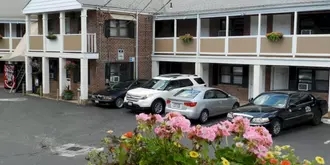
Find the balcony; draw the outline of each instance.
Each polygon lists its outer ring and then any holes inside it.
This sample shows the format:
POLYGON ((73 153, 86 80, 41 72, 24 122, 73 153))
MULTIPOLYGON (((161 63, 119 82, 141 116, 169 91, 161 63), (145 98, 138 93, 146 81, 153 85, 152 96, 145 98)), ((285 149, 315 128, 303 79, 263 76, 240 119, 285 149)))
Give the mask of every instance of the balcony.
POLYGON ((21 41, 22 37, 2 37, 4 38, 0 39, 0 52, 13 52, 15 48, 16 48, 20 41, 21 41))
MULTIPOLYGON (((61 44, 63 44, 63 52, 68 53, 75 53, 80 52, 82 51, 81 42, 81 34, 66 34, 62 36, 56 33, 57 39, 53 40, 48 40, 50 39, 45 38, 44 39, 42 35, 30 35, 30 52, 40 52, 44 51, 44 41, 46 48, 46 52, 60 52, 61 48, 61 44)), ((96 33, 88 33, 87 36, 87 43, 86 45, 88 54, 89 53, 95 53, 97 52, 96 45, 96 33)))

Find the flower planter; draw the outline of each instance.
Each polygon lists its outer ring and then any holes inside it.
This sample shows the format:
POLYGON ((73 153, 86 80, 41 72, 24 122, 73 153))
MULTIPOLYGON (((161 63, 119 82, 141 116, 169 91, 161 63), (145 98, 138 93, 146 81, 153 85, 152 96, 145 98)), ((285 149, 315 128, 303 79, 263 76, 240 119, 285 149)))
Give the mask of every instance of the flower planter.
POLYGON ((280 41, 283 37, 283 33, 277 32, 270 32, 272 33, 267 33, 266 36, 269 41, 276 42, 280 41))
POLYGON ((74 95, 72 92, 64 92, 62 98, 65 100, 72 100, 74 95))
POLYGON ((182 41, 182 42, 186 44, 190 44, 193 40, 193 36, 189 35, 191 34, 186 34, 184 35, 183 35, 179 37, 182 41))

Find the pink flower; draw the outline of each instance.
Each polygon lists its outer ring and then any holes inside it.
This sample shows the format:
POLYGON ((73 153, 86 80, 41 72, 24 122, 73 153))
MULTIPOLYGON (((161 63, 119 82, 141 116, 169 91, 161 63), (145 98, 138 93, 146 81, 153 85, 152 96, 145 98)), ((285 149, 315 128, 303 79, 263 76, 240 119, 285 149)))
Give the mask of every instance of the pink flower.
POLYGON ((234 127, 233 123, 231 123, 231 122, 227 120, 220 123, 220 124, 224 126, 229 132, 232 132, 234 127))
POLYGON ((155 114, 154 116, 156 120, 156 122, 160 123, 164 122, 164 120, 162 116, 158 114, 155 114))
POLYGON ((245 131, 243 135, 243 137, 247 140, 248 146, 248 150, 253 153, 259 157, 264 157, 265 155, 273 144, 272 138, 271 135, 266 128, 262 127, 251 127, 245 131))
POLYGON ((190 126, 191 124, 189 120, 182 116, 175 116, 177 117, 172 117, 171 119, 166 122, 166 125, 170 126, 177 130, 177 131, 188 132, 190 130, 190 126))
POLYGON ((189 139, 202 140, 206 140, 211 142, 215 140, 216 136, 216 134, 214 130, 214 128, 210 127, 203 127, 199 125, 197 126, 191 127, 191 128, 188 133, 188 137, 189 139))
POLYGON ((151 116, 144 113, 140 113, 139 115, 136 115, 136 120, 141 122, 142 121, 146 122, 147 121, 151 119, 151 116))
POLYGON ((236 117, 232 120, 233 124, 233 132, 238 133, 242 133, 246 131, 246 130, 250 128, 250 121, 248 119, 241 117, 243 116, 240 116, 236 117))
POLYGON ((183 115, 177 112, 169 112, 171 113, 167 113, 165 116, 165 119, 169 119, 168 120, 175 117, 181 116, 183 115))
POLYGON ((163 138, 167 138, 167 139, 171 138, 176 131, 173 127, 165 125, 161 125, 157 127, 154 130, 155 134, 159 137, 163 138))
POLYGON ((219 138, 230 136, 230 133, 226 126, 225 126, 221 124, 217 124, 210 127, 214 128, 213 129, 218 139, 219 138))

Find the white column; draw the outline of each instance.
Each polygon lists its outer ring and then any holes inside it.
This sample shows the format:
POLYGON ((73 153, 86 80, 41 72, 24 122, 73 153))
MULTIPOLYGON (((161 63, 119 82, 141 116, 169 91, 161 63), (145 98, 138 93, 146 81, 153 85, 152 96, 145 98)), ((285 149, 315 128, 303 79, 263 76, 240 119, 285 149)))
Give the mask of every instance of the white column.
POLYGON ((31 23, 30 19, 30 15, 26 15, 25 18, 26 34, 25 32, 26 41, 25 39, 26 45, 26 52, 29 52, 30 44, 30 39, 29 41, 30 36, 29 38, 30 34, 30 24, 31 26, 30 21, 31 23))
POLYGON ((87 51, 87 9, 82 9, 81 12, 81 45, 82 49, 81 51, 82 53, 86 53, 87 51))
POLYGON ((258 14, 258 32, 257 41, 256 45, 257 43, 256 48, 257 56, 261 55, 260 54, 261 48, 261 25, 262 21, 261 23, 262 19, 261 14, 258 14))
MULTIPOLYGON (((328 94, 328 103, 330 102, 330 74, 329 75, 329 81, 328 94)), ((330 111, 330 104, 328 104, 328 111, 329 113, 330 111)), ((329 116, 330 118, 330 114, 328 114, 329 116)), ((329 72, 330 73, 330 69, 329 72)))
POLYGON ((13 44, 12 40, 13 42, 12 33, 12 23, 9 23, 9 35, 10 39, 9 42, 9 46, 10 52, 13 52, 13 44))
POLYGON ((50 92, 50 84, 49 69, 49 58, 45 57, 42 57, 42 82, 43 94, 49 94, 50 92))
POLYGON ((83 59, 85 58, 81 59, 80 60, 80 98, 83 102, 84 101, 88 99, 88 59, 83 59))
POLYGON ((202 66, 200 65, 203 65, 199 62, 195 62, 195 75, 201 76, 201 78, 203 73, 202 70, 202 66))
POLYGON ((209 76, 210 70, 209 72, 210 66, 209 68, 210 64, 206 63, 205 63, 201 65, 202 67, 202 73, 203 77, 202 78, 205 82, 206 85, 209 86, 209 76))
POLYGON ((42 21, 43 27, 42 25, 43 29, 43 42, 44 40, 43 45, 43 51, 46 52, 47 48, 46 37, 48 34, 48 16, 45 12, 42 16, 42 21))
POLYGON ((298 12, 294 12, 294 27, 293 32, 292 47, 292 53, 294 58, 297 52, 297 32, 298 24, 297 26, 298 22, 298 12))
POLYGON ((65 12, 60 12, 60 18, 59 16, 60 22, 60 40, 61 38, 60 43, 61 43, 60 46, 60 52, 63 53, 64 47, 64 43, 65 27, 65 12))
POLYGON ((173 46, 173 50, 175 56, 176 54, 177 48, 176 44, 177 46, 177 19, 174 19, 174 35, 173 46))
POLYGON ((152 77, 158 76, 159 74, 159 68, 160 70, 159 65, 159 61, 152 61, 152 77))
POLYGON ((226 16, 226 31, 225 46, 225 56, 227 56, 229 51, 229 16, 226 16))
POLYGON ((63 92, 66 88, 66 68, 65 70, 66 59, 64 58, 59 58, 59 96, 62 96, 63 92))
POLYGON ((31 59, 27 56, 25 56, 25 88, 27 92, 31 92, 32 90, 32 67, 30 63, 31 63, 31 59))
POLYGON ((199 56, 200 54, 200 43, 201 29, 201 19, 199 14, 197 14, 197 26, 196 30, 197 38, 196 46, 197 50, 197 54, 195 55, 199 56))
POLYGON ((261 93, 265 91, 265 78, 266 66, 262 65, 254 65, 253 68, 253 76, 252 97, 254 98, 260 94, 261 93))

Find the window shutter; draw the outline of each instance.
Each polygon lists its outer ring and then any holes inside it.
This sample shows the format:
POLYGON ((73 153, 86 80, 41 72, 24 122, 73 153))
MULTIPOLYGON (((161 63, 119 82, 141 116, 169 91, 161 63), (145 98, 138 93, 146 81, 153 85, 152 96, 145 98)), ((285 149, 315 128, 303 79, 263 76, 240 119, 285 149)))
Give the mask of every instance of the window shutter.
POLYGON ((107 38, 111 37, 110 36, 110 20, 105 20, 104 23, 103 27, 104 25, 104 36, 107 38))
POLYGON ((249 86, 249 65, 244 65, 243 68, 243 82, 242 86, 245 88, 248 88, 249 86))
POLYGON ((131 38, 135 38, 135 21, 130 21, 128 24, 128 37, 131 38))

